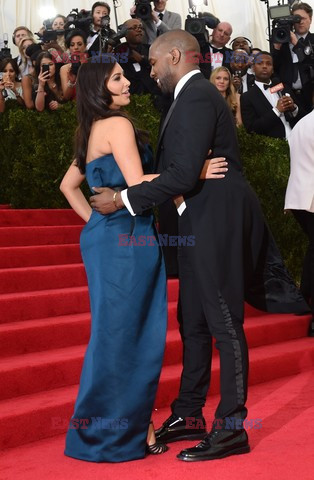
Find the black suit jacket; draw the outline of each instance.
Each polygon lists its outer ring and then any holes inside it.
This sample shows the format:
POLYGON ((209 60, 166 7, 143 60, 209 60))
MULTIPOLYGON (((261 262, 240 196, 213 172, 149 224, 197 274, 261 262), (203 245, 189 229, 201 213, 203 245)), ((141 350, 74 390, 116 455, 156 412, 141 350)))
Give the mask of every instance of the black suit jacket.
MULTIPOLYGON (((311 70, 314 75, 314 60, 313 56, 304 54, 304 49, 308 46, 314 45, 314 33, 308 33, 305 39, 299 39, 298 43, 293 47, 293 51, 298 55, 298 68, 300 75, 302 86, 306 102, 308 106, 312 105, 313 85, 313 77, 311 81, 311 70)), ((272 53, 274 61, 274 70, 276 75, 286 84, 292 89, 294 71, 290 48, 288 42, 282 45, 281 50, 272 49, 272 53)))
MULTIPOLYGON (((241 114, 243 123, 247 131, 278 138, 285 138, 285 129, 283 123, 273 110, 273 107, 256 84, 250 90, 241 96, 241 114)), ((296 123, 304 114, 302 108, 299 108, 298 115, 293 120, 289 121, 290 125, 292 128, 296 123)), ((293 99, 292 91, 286 87, 283 91, 283 93, 289 93, 293 99)))
MULTIPOLYGON (((250 90, 254 85, 255 83, 255 75, 247 73, 246 78, 246 83, 247 89, 246 91, 250 90)), ((242 92, 243 91, 239 92, 242 96, 242 92)))
MULTIPOLYGON (((205 78, 209 79, 209 78, 213 69, 211 59, 212 61, 210 46, 208 42, 202 43, 201 41, 200 45, 200 49, 201 53, 200 62, 199 66, 201 71, 205 77, 205 78)), ((223 54, 223 61, 222 65, 230 70, 230 65, 233 51, 226 47, 224 47, 218 51, 223 54)))
POLYGON ((187 207, 179 221, 179 235, 188 229, 195 238, 195 246, 191 248, 190 259, 195 277, 200 290, 200 296, 208 318, 224 321, 221 305, 221 300, 225 301, 229 309, 240 321, 243 317, 243 302, 244 296, 257 308, 273 311, 298 311, 304 307, 304 301, 283 268, 281 258, 265 224, 258 200, 242 174, 235 124, 229 107, 217 89, 205 79, 202 74, 196 74, 188 80, 171 106, 162 128, 157 149, 157 159, 160 176, 151 182, 147 182, 128 188, 128 198, 135 213, 140 214, 150 207, 161 203, 178 194, 183 194, 187 207), (221 156, 227 158, 229 170, 226 177, 220 180, 199 180, 199 176, 210 148, 214 157, 221 156), (269 274, 269 281, 264 284, 265 270, 274 265, 281 270, 281 290, 274 303, 272 292, 278 279, 276 275, 269 274))
POLYGON ((195 238, 195 246, 191 252, 194 272, 201 289, 201 296, 211 317, 223 320, 219 297, 221 294, 234 314, 241 320, 243 312, 244 283, 257 259, 264 234, 264 224, 257 199, 244 180, 240 163, 236 132, 232 115, 225 101, 216 88, 205 79, 202 74, 195 74, 184 86, 170 108, 161 131, 157 153, 158 169, 162 174, 151 182, 147 182, 128 188, 128 198, 135 213, 140 214, 150 207, 161 203, 178 194, 184 194, 187 207, 179 221, 179 236, 188 227, 195 238), (199 181, 199 176, 209 149, 213 150, 213 156, 222 156, 227 158, 229 163, 228 175, 222 180, 199 181), (243 237, 250 236, 253 230, 252 241, 247 239, 247 253, 248 265, 244 272, 244 258, 243 237))

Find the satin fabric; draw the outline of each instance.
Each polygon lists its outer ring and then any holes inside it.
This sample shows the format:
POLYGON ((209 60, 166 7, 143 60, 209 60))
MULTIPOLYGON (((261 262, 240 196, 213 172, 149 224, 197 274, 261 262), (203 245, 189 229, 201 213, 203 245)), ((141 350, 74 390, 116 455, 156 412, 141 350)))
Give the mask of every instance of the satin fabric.
MULTIPOLYGON (((75 458, 97 462, 117 462, 143 458, 145 454, 146 438, 161 369, 165 343, 167 311, 165 270, 161 250, 158 245, 122 245, 120 235, 149 236, 157 236, 152 214, 132 217, 125 208, 112 214, 104 216, 94 211, 82 232, 80 241, 82 255, 88 279, 92 322, 90 339, 85 356, 75 408, 66 437, 65 454, 75 458)), ((126 188, 125 180, 112 155, 106 155, 90 162, 86 168, 86 177, 90 187, 105 186, 126 188)))

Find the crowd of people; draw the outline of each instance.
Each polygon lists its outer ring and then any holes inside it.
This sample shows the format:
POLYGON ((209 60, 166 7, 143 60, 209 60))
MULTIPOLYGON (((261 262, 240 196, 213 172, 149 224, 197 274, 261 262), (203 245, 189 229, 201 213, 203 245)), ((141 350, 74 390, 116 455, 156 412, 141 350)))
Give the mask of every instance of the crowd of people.
POLYGON ((245 426, 248 379, 248 351, 243 326, 245 300, 266 311, 304 313, 310 304, 314 319, 314 249, 313 226, 314 207, 313 168, 313 89, 310 23, 312 18, 312 7, 302 2, 292 6, 292 13, 300 16, 288 45, 274 44, 271 53, 254 47, 246 36, 232 38, 232 26, 227 22, 220 22, 201 46, 195 36, 181 29, 181 16, 166 9, 167 0, 155 0, 149 19, 138 18, 134 7, 125 23, 125 42, 120 42, 108 26, 109 38, 102 44, 99 34, 103 27, 102 18, 111 13, 108 3, 96 2, 92 8, 92 28, 88 35, 76 28, 65 37, 61 33, 67 19, 58 14, 51 27, 59 32, 54 45, 38 45, 27 27, 17 27, 13 38, 20 51, 19 58, 4 60, 2 70, 0 112, 8 96, 28 108, 55 110, 66 101, 76 99, 79 124, 75 144, 75 158, 59 187, 76 212, 87 222, 81 236, 81 249, 88 279, 92 317, 91 336, 85 357, 78 396, 66 439, 66 455, 83 460, 115 462, 142 458, 147 454, 160 454, 168 451, 167 442, 201 439, 196 446, 182 450, 177 457, 184 461, 210 460, 251 451, 245 426), (243 176, 235 128, 243 124, 249 132, 290 139, 293 163, 285 207, 291 210, 309 238, 300 294, 285 268, 273 238, 264 220, 258 199, 243 176), (160 245, 145 243, 138 250, 128 239, 157 238, 151 208, 175 198, 179 238, 195 238, 195 245, 181 244, 178 256, 180 289, 179 320, 184 353, 180 390, 171 407, 171 416, 155 432, 151 418, 162 362, 166 331, 166 275, 160 245), (152 172, 152 156, 145 132, 138 131, 122 108, 129 104, 131 92, 153 94, 163 117, 156 155, 156 173, 152 172), (221 398, 208 434, 203 412, 210 380, 213 337, 220 356, 221 398), (300 187, 300 170, 297 166, 303 128, 309 129, 302 145, 304 171, 311 168, 304 187, 300 187), (93 194, 88 203, 79 187, 86 178, 93 194), (282 58, 291 55, 292 76, 285 71, 282 58), (303 191, 302 202, 296 201, 298 189, 303 191), (277 273, 268 274, 274 263, 277 273), (121 235, 128 243, 120 244, 121 235))
MULTIPOLYGON (((167 10, 167 0, 156 0, 149 18, 137 17, 136 7, 131 7, 130 16, 123 24, 125 37, 115 37, 115 32, 106 24, 105 41, 102 36, 103 18, 109 18, 110 6, 104 2, 95 2, 91 9, 91 21, 87 28, 68 28, 67 18, 59 13, 51 22, 51 29, 57 33, 53 39, 45 40, 45 27, 39 30, 45 41, 38 43, 28 27, 20 26, 13 31, 13 41, 20 51, 18 57, 0 62, 0 69, 2 73, 0 103, 0 112, 5 111, 5 101, 9 99, 18 101, 21 106, 39 111, 58 108, 63 103, 76 98, 75 85, 79 66, 89 57, 97 55, 100 51, 111 52, 121 65, 131 83, 131 93, 142 94, 148 93, 154 96, 156 106, 166 115, 171 100, 165 99, 151 78, 148 57, 149 46, 159 36, 167 31, 182 28, 182 20, 179 14, 167 10), (43 50, 52 56, 51 72, 48 60, 42 54, 43 50), (12 71, 16 72, 13 79, 12 71)), ((314 35, 309 32, 313 13, 309 4, 301 2, 292 5, 291 14, 300 16, 300 22, 295 23, 289 43, 271 43, 271 52, 264 52, 273 68, 268 68, 267 76, 262 70, 263 81, 256 79, 256 70, 262 62, 261 49, 253 45, 245 35, 232 38, 233 26, 225 21, 220 22, 209 34, 208 30, 200 44, 199 66, 204 76, 215 84, 226 100, 233 113, 237 127, 243 124, 247 131, 282 138, 288 138, 292 126, 313 108, 314 62, 314 35), (265 82, 271 88, 265 93, 255 89, 265 82), (282 101, 282 96, 291 96, 293 104, 282 101), (282 82, 284 88, 277 92, 272 87, 282 82), (255 103, 255 97, 261 100, 255 103)))

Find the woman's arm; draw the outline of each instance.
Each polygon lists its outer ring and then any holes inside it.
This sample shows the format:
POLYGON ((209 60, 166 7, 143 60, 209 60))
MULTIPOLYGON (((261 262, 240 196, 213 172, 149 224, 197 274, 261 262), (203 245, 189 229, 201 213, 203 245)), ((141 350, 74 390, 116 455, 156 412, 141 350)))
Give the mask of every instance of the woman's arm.
POLYGON ((34 103, 32 93, 32 82, 30 77, 25 75, 22 79, 23 98, 27 109, 34 109, 34 103))
POLYGON ((98 128, 101 129, 97 134, 102 133, 102 136, 107 139, 112 150, 112 153, 125 179, 128 186, 136 185, 145 181, 150 181, 159 176, 156 174, 144 175, 141 160, 136 142, 134 129, 130 121, 123 117, 114 117, 102 121, 98 128))
POLYGON ((74 95, 74 91, 76 80, 76 76, 70 73, 71 68, 71 64, 66 64, 61 67, 60 71, 61 85, 62 89, 63 97, 64 100, 68 100, 72 99, 74 95))
POLYGON ((0 80, 0 113, 3 113, 5 110, 5 100, 2 93, 4 89, 5 89, 3 80, 0 80))
POLYGON ((35 104, 36 110, 40 111, 40 112, 44 111, 45 107, 45 99, 46 93, 44 89, 47 81, 49 77, 49 72, 44 72, 44 73, 41 71, 38 77, 38 88, 36 93, 35 104))
POLYGON ((60 189, 66 198, 73 209, 81 218, 87 222, 91 215, 92 210, 79 187, 85 179, 85 175, 81 174, 79 170, 74 161, 69 168, 64 177, 60 185, 60 189))

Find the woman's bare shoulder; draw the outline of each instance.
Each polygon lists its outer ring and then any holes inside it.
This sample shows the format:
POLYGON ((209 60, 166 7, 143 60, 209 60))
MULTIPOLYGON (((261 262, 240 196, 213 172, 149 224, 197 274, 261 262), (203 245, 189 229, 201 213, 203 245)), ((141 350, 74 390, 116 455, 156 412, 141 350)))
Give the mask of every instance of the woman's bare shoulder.
POLYGON ((99 120, 94 123, 93 128, 94 132, 98 132, 107 131, 107 132, 121 134, 134 132, 133 126, 131 122, 128 118, 121 116, 115 116, 99 120))

